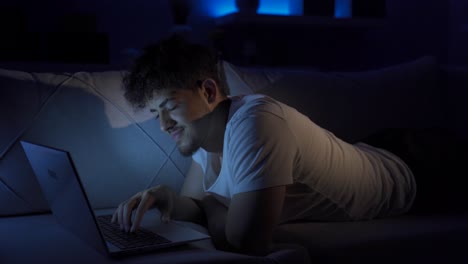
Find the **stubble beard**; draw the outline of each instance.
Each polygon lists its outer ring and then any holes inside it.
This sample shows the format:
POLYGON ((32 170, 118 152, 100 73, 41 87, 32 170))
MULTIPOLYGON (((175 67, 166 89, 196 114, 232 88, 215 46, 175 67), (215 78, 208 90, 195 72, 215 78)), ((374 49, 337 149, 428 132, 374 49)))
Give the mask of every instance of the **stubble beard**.
POLYGON ((192 156, 201 146, 196 137, 192 135, 184 135, 181 139, 177 144, 179 151, 183 156, 188 157, 192 156))

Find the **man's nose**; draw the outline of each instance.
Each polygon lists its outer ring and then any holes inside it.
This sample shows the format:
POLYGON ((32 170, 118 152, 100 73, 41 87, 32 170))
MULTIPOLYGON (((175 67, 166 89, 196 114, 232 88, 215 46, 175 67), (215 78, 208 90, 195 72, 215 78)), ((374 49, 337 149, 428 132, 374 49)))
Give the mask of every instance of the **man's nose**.
POLYGON ((166 111, 162 111, 160 115, 160 129, 164 132, 166 132, 175 125, 175 122, 169 115, 166 111))

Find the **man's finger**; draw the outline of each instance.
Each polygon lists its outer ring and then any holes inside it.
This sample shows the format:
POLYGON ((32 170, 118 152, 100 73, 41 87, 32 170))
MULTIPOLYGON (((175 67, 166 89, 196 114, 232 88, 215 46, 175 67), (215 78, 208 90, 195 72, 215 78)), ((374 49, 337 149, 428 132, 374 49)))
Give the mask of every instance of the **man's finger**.
POLYGON ((135 206, 136 201, 132 199, 131 199, 124 205, 123 210, 123 223, 125 231, 128 232, 130 231, 131 223, 131 218, 133 210, 135 206))
POLYGON ((144 215, 149 208, 150 208, 154 201, 154 198, 146 193, 144 193, 139 204, 137 210, 136 208, 135 216, 132 227, 131 226, 130 232, 134 232, 135 231, 139 228, 144 215))
POLYGON ((161 217, 161 221, 165 223, 166 223, 170 222, 173 209, 173 199, 170 199, 170 198, 165 201, 166 202, 165 205, 160 207, 161 217))
POLYGON ((165 223, 169 223, 171 219, 170 220, 170 215, 167 213, 163 214, 161 216, 161 222, 165 223))
POLYGON ((123 208, 124 204, 120 204, 118 210, 118 212, 117 216, 118 222, 120 226, 120 229, 123 229, 123 208))
POLYGON ((116 209, 113 214, 112 216, 111 223, 114 223, 117 219, 118 209, 116 209))

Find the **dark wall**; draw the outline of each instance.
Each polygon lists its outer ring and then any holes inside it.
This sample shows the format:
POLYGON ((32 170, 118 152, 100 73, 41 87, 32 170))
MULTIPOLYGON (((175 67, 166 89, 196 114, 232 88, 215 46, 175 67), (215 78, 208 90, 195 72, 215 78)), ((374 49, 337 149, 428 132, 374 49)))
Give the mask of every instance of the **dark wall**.
POLYGON ((449 35, 448 56, 448 60, 450 64, 462 65, 468 65, 468 1, 464 0, 450 0, 449 21, 449 35))
MULTIPOLYGON (((138 48, 144 43, 153 41, 166 32, 171 25, 171 20, 170 13, 166 11, 168 8, 167 1, 127 0, 118 1, 106 0, 95 1, 91 0, 69 0, 65 1, 55 0, 34 1, 18 0, 11 4, 4 3, 1 5, 11 6, 24 11, 27 17, 27 21, 28 29, 35 32, 48 32, 52 31, 63 30, 63 16, 74 14, 88 14, 94 16, 96 20, 95 29, 87 28, 77 29, 78 31, 94 31, 105 33, 109 40, 109 55, 111 64, 118 64, 125 60, 127 53, 131 52, 131 48, 138 48)), ((80 35, 81 32, 77 32, 76 35, 80 35)))
POLYGON ((290 65, 301 67, 306 66, 328 70, 356 70, 393 64, 412 60, 425 55, 432 55, 437 57, 439 62, 444 63, 448 62, 449 18, 449 2, 445 0, 386 0, 386 19, 369 20, 364 25, 335 27, 310 25, 282 26, 258 26, 232 27, 227 30, 233 34, 227 36, 224 47, 228 58, 240 63, 266 64, 272 66, 290 65), (242 58, 243 54, 253 47, 257 50, 254 58, 242 58), (246 38, 250 41, 242 43, 246 38))
POLYGON ((447 62, 448 19, 449 3, 445 0, 415 0, 411 1, 403 0, 387 0, 387 26, 375 32, 370 32, 367 39, 368 44, 371 51, 369 57, 389 63, 395 63, 425 55, 436 55, 440 62, 447 62))
MULTIPOLYGON (((15 12, 15 16, 11 18, 6 18, 0 26, 0 31, 11 29, 16 30, 20 28, 26 31, 40 34, 39 46, 45 43, 44 36, 47 32, 66 31, 93 31, 105 34, 109 41, 109 64, 116 66, 126 65, 133 56, 136 50, 169 34, 173 28, 172 16, 167 0, 84 0, 43 0, 39 1, 27 0, 12 0, 0 2, 0 14, 15 12), (68 22, 73 26, 64 27, 64 16, 74 15, 72 14, 90 15, 95 17, 94 29, 91 22, 85 22, 80 29, 79 23, 68 22), (14 19, 13 24, 22 26, 12 26, 12 19, 14 19), (18 17, 17 14, 21 14, 24 18, 18 17)), ((196 3, 189 18, 189 23, 192 27, 194 39, 206 43, 208 32, 214 24, 213 20, 207 16, 207 0, 195 0, 196 3)), ((76 36, 83 35, 82 32, 76 32, 76 36)), ((44 50, 46 47, 38 47, 44 50)), ((46 54, 48 51, 41 51, 46 54)))
MULTIPOLYGON (((259 44, 264 43, 270 47, 263 51, 268 54, 265 58, 269 58, 268 64, 350 69, 365 68, 401 62, 425 55, 436 55, 440 61, 467 65, 468 53, 464 47, 468 46, 468 2, 464 0, 387 0, 387 16, 383 25, 367 28, 362 28, 329 30, 325 28, 317 28, 303 27, 263 30, 257 34, 259 44)), ((0 10, 18 9, 25 14, 25 30, 37 32, 64 30, 62 15, 77 13, 95 15, 95 26, 92 30, 92 23, 83 29, 104 33, 109 39, 109 64, 114 66, 127 65, 138 49, 169 34, 173 28, 172 18, 167 0, 69 0, 65 1, 55 0, 32 1, 28 0, 11 0, 10 4, 4 1, 0 3, 0 10)), ((215 26, 214 18, 210 17, 209 12, 211 0, 196 0, 189 20, 192 30, 191 37, 198 42, 211 44, 215 26)), ((0 29, 4 30, 10 25, 4 22, 0 29)), ((229 37, 235 39, 242 36, 234 34, 229 37)))

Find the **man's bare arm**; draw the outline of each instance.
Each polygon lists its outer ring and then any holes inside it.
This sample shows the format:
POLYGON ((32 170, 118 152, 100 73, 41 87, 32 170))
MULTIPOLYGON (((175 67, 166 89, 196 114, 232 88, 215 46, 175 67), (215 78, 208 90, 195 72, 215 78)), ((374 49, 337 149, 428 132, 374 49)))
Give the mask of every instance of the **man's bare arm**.
POLYGON ((207 196, 203 201, 203 207, 207 215, 208 227, 214 243, 218 249, 243 253, 253 255, 264 255, 271 251, 273 231, 279 221, 283 205, 286 186, 279 186, 251 192, 236 194, 231 201, 229 208, 227 208, 212 196, 207 196))
POLYGON ((205 194, 203 188, 203 172, 201 166, 193 160, 191 166, 185 178, 184 183, 181 190, 174 207, 173 218, 177 220, 188 221, 204 225, 206 224, 205 216, 200 207, 201 200, 202 200, 205 194))

